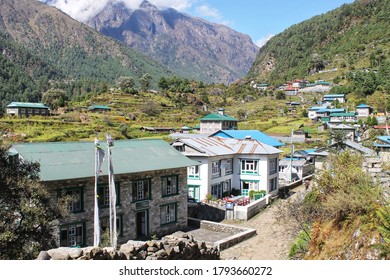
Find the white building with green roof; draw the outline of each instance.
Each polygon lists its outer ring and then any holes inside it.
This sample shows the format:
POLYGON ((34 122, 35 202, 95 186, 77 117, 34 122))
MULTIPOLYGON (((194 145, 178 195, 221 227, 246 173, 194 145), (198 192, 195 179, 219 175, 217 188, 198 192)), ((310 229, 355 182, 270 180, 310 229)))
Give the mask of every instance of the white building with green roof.
POLYGON ((6 112, 8 115, 19 116, 26 116, 26 117, 30 116, 39 115, 46 116, 50 114, 49 109, 49 107, 42 103, 36 103, 16 102, 11 102, 6 108, 6 112))
POLYGON ((200 119, 200 133, 211 134, 220 130, 226 130, 237 129, 238 120, 235 118, 231 116, 224 113, 224 109, 223 108, 219 108, 217 113, 212 113, 200 119))
MULTIPOLYGON (((183 229, 187 227, 187 167, 198 164, 189 159, 162 140, 124 140, 118 141, 111 148, 117 194, 117 201, 116 205, 117 219, 118 245, 129 240, 149 238, 153 235, 162 236, 183 229)), ((63 220, 59 221, 58 232, 58 245, 64 247, 93 245, 94 225, 95 146, 93 142, 59 142, 55 143, 26 143, 16 144, 11 147, 10 153, 22 160, 40 162, 40 179, 49 191, 54 202, 64 193, 74 196, 74 200, 69 204, 70 216, 63 220)), ((100 226, 102 231, 106 230, 109 225, 108 192, 108 159, 104 160, 98 182, 98 194, 100 221, 100 226)), ((101 147, 105 149, 106 145, 102 143, 101 147)))

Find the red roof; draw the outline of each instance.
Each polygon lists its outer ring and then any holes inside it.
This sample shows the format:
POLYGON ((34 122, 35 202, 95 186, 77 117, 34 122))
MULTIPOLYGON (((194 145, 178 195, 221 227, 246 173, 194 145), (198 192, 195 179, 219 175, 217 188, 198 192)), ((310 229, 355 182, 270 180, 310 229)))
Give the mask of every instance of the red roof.
POLYGON ((389 128, 390 130, 390 124, 389 126, 383 125, 375 125, 374 128, 377 129, 384 129, 389 128))

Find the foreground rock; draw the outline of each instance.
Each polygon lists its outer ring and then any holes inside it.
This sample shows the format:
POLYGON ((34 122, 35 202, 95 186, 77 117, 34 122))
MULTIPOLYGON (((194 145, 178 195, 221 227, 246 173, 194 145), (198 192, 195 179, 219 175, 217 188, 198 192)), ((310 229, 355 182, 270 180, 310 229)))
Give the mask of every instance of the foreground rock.
POLYGON ((37 259, 42 260, 129 260, 218 260, 220 257, 220 253, 216 248, 208 246, 203 242, 196 242, 190 234, 179 232, 165 237, 160 240, 144 241, 129 241, 125 244, 121 245, 120 249, 116 251, 112 248, 89 247, 83 248, 74 248, 62 247, 41 252, 37 259))

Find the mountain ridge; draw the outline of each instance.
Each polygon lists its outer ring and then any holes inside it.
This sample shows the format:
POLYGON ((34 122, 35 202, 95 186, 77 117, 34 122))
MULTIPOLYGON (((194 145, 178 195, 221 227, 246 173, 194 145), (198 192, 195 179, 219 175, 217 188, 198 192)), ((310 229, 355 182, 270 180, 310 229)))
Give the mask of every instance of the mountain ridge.
POLYGON ((233 30, 223 25, 209 22, 203 19, 194 17, 171 8, 161 10, 147 1, 143 1, 140 8, 133 10, 129 9, 121 2, 109 2, 105 9, 85 23, 104 34, 124 43, 129 47, 140 51, 158 61, 172 70, 181 73, 188 78, 218 83, 230 83, 246 75, 256 56, 258 49, 249 36, 233 30))

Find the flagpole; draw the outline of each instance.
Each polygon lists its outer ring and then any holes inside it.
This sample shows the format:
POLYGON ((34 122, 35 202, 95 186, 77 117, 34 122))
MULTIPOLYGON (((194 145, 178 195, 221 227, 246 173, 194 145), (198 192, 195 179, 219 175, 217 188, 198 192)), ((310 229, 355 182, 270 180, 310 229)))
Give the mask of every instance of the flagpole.
POLYGON ((95 141, 95 180, 94 193, 95 191, 94 200, 94 247, 95 247, 99 246, 100 242, 100 231, 99 218, 98 197, 98 188, 99 162, 99 154, 98 150, 99 142, 96 136, 95 141))
POLYGON ((290 164, 290 185, 292 182, 292 172, 293 174, 292 169, 293 155, 294 151, 293 140, 294 129, 292 126, 291 139, 291 149, 290 164))
POLYGON ((116 194, 115 183, 113 166, 112 159, 111 147, 113 146, 113 142, 112 138, 110 134, 106 135, 108 154, 108 163, 109 177, 108 175, 109 183, 109 210, 110 218, 109 216, 110 222, 110 240, 111 246, 116 251, 117 243, 116 219, 116 194))

